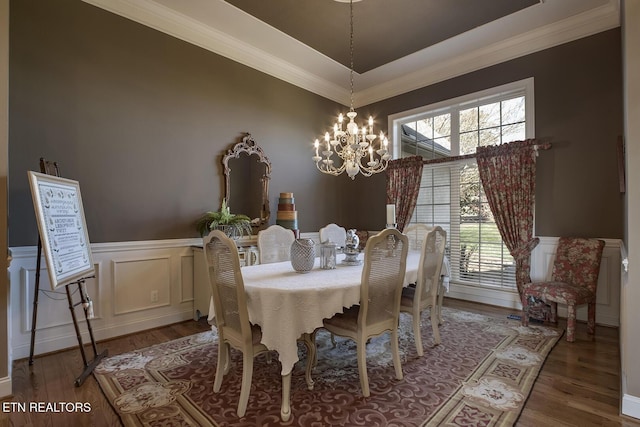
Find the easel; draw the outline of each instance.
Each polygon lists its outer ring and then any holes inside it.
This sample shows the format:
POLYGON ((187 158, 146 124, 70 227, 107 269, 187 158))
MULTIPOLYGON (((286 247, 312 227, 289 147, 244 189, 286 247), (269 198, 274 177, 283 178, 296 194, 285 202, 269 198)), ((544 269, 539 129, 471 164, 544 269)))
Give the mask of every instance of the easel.
MULTIPOLYGON (((66 294, 73 321, 74 326, 82 357, 84 366, 83 372, 76 378, 74 383, 78 388, 92 372, 102 359, 108 355, 108 349, 99 354, 93 333, 90 320, 93 317, 92 312, 92 303, 87 293, 85 283, 86 279, 93 278, 96 276, 93 275, 84 277, 65 285, 66 294), (88 362, 75 310, 77 305, 82 305, 87 326, 94 354, 94 359, 88 362), (80 301, 76 303, 73 302, 70 286, 77 284, 80 297, 80 301)), ((30 352, 29 361, 29 365, 33 365, 38 304, 40 289, 40 277, 42 250, 42 240, 39 235, 38 242, 35 281, 30 352)), ((60 177, 59 168, 57 162, 52 162, 40 157, 40 169, 42 173, 53 176, 60 177)))

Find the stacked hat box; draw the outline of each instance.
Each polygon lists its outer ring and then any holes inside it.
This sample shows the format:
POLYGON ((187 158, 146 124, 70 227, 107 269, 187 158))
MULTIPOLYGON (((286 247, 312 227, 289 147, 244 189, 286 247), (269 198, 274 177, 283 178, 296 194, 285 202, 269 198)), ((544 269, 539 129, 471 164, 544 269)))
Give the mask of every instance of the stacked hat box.
POLYGON ((280 193, 280 196, 278 202, 278 209, 277 213, 276 224, 288 229, 291 229, 296 236, 296 238, 299 234, 297 218, 297 212, 295 209, 295 203, 293 193, 289 192, 280 193))

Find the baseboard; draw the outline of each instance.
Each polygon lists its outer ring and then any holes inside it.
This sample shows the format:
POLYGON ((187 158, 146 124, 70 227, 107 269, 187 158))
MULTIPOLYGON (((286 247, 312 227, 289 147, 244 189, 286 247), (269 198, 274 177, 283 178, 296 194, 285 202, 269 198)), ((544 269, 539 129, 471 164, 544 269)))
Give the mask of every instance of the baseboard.
MULTIPOLYGON (((125 335, 193 319, 193 313, 191 307, 190 309, 177 313, 173 313, 161 316, 156 316, 138 320, 131 322, 99 328, 93 327, 93 331, 96 341, 101 341, 120 336, 125 335)), ((59 336, 49 337, 36 342, 34 354, 38 355, 52 352, 78 348, 78 341, 75 332, 59 336)), ((29 356, 30 348, 30 342, 17 346, 13 350, 12 359, 15 360, 25 358, 29 356)), ((80 325, 81 331, 81 337, 84 344, 89 344, 91 341, 83 321, 80 325)), ((87 350, 87 358, 92 358, 93 354, 91 350, 87 350)), ((98 345, 99 353, 103 350, 102 346, 98 345)))
POLYGON ((12 395, 12 382, 11 377, 2 377, 4 378, 0 378, 0 399, 3 399, 12 395))
POLYGON ((626 394, 623 394, 622 399, 621 412, 623 415, 635 418, 640 419, 640 397, 638 397, 626 394))
POLYGON ((467 301, 482 303, 489 305, 520 310, 522 307, 518 295, 514 290, 496 289, 483 288, 475 286, 464 285, 464 284, 451 283, 449 292, 444 296, 467 301))

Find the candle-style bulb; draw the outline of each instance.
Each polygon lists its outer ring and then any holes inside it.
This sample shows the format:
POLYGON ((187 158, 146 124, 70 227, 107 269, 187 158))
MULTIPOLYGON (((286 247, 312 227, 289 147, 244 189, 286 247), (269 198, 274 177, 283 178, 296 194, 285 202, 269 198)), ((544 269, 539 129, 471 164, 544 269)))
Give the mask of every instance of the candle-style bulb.
POLYGON ((319 147, 319 140, 317 139, 315 139, 314 146, 316 149, 319 147))
POLYGON ((373 118, 371 115, 368 120, 368 123, 370 127, 373 126, 373 118))
POLYGON ((338 117, 338 121, 341 125, 342 123, 344 118, 342 113, 340 113, 338 117))

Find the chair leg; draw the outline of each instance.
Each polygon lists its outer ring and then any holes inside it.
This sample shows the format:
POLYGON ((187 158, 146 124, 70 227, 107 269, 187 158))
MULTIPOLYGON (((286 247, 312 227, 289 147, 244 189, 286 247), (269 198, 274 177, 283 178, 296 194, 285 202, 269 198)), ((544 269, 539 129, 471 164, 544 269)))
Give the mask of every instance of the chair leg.
POLYGON ((401 364, 399 349, 398 328, 396 327, 392 332, 391 341, 393 357, 393 361, 397 380, 403 380, 403 374, 401 364))
POLYGON ((437 299, 436 310, 438 321, 439 326, 443 323, 442 314, 442 309, 444 293, 446 292, 446 289, 441 280, 440 283, 438 295, 437 299))
POLYGON ((595 334, 595 330, 596 310, 596 304, 597 303, 593 302, 588 304, 588 333, 592 335, 595 334))
POLYGON ((438 316, 433 316, 432 314, 431 319, 432 328, 434 339, 434 341, 435 345, 439 345, 441 342, 441 340, 439 332, 439 320, 438 316))
POLYGON ((254 355, 248 351, 243 353, 242 382, 240 396, 238 404, 237 413, 238 417, 242 417, 245 415, 247 407, 252 378, 254 355))
POLYGON ((525 327, 529 327, 529 310, 528 299, 526 296, 523 300, 522 304, 523 306, 521 318, 521 325, 525 327))
POLYGON ((550 310, 550 314, 551 317, 549 322, 556 323, 558 322, 557 317, 557 302, 549 302, 550 310))
POLYGON ((224 346, 225 354, 225 361, 223 369, 224 375, 226 375, 230 372, 231 366, 231 357, 230 355, 231 347, 228 343, 224 346))
MULTIPOLYGON (((419 313, 419 311, 417 315, 414 311, 412 315, 413 325, 414 339, 418 356, 423 356, 424 353, 422 343, 421 337, 420 322, 421 318, 419 313)), ((432 313, 431 318, 433 323, 434 318, 437 322, 436 316, 433 315, 436 313, 432 313)))
POLYGON ((218 393, 220 390, 223 377, 227 372, 225 372, 226 368, 229 364, 228 359, 228 349, 229 345, 223 342, 219 343, 218 350, 218 356, 217 365, 214 382, 213 391, 214 393, 218 393))
POLYGON ((575 342, 576 317, 576 309, 575 305, 569 304, 567 306, 567 342, 575 342))
POLYGON ((357 359, 360 379, 363 397, 369 397, 370 393, 368 379, 366 363, 366 343, 362 340, 357 341, 357 359))

